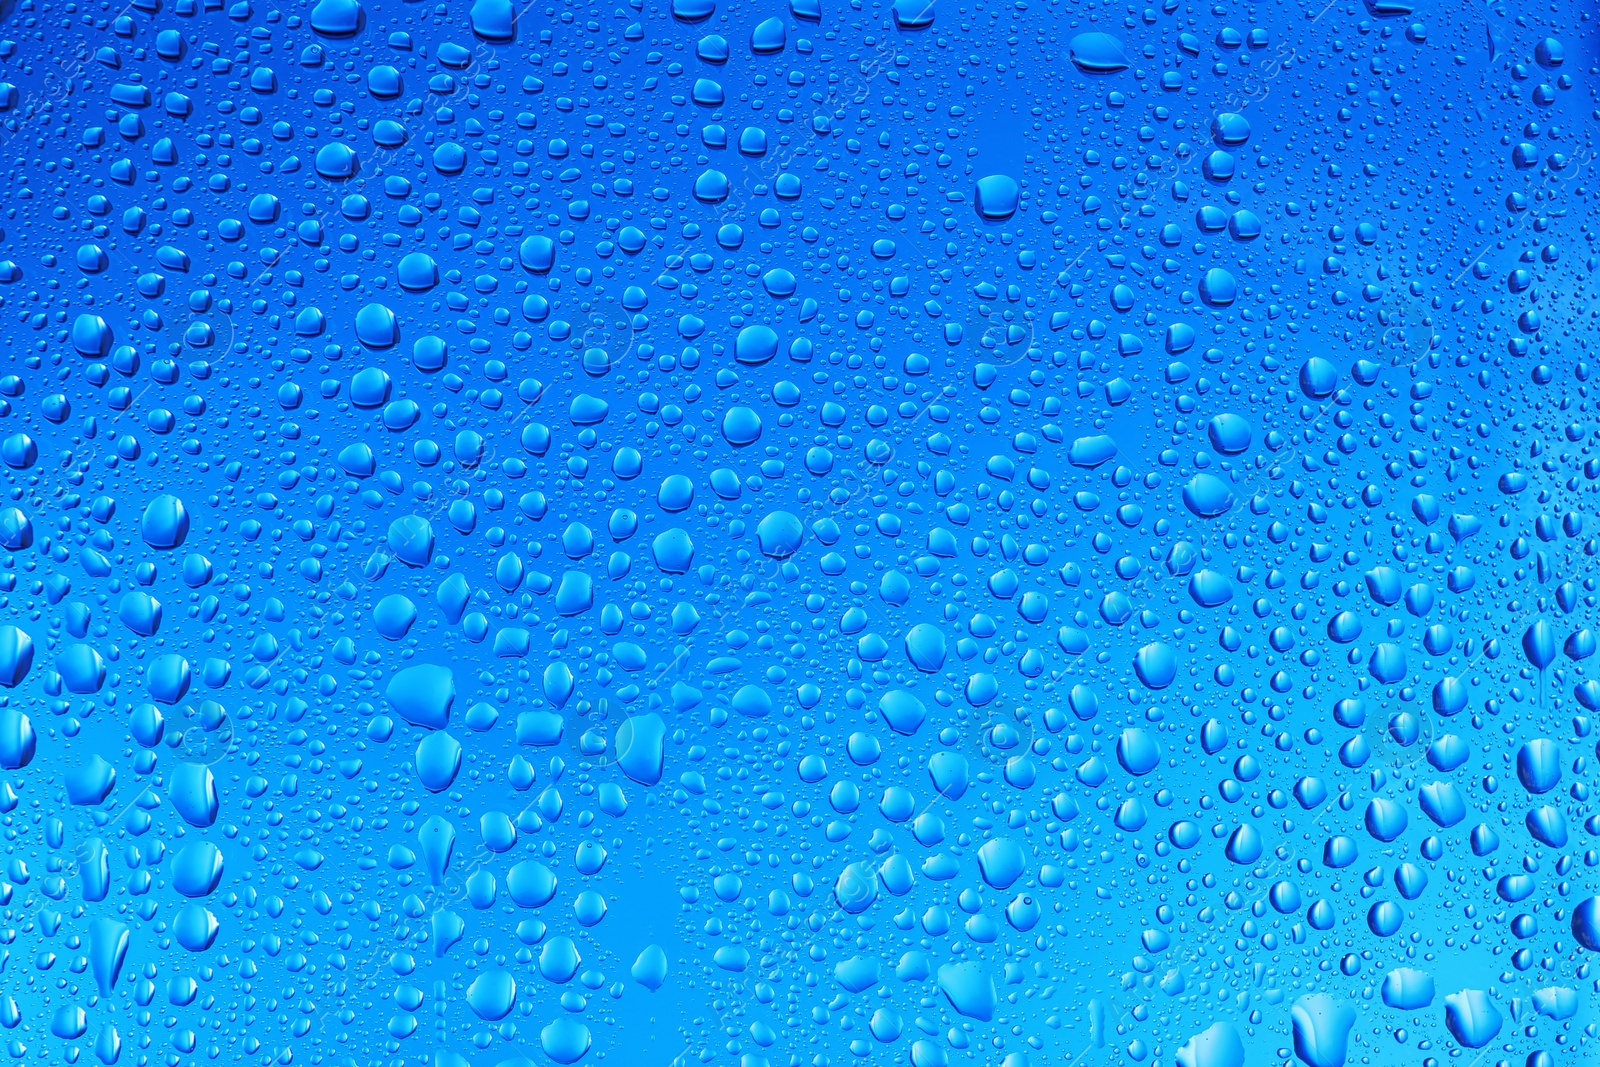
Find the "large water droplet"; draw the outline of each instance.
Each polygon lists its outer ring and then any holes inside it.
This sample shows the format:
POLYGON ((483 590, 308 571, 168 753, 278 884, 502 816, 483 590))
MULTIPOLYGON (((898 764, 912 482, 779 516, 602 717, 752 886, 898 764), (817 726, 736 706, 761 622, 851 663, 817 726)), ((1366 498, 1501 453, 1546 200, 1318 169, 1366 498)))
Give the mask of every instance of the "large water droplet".
POLYGON ((497 968, 479 975, 469 986, 465 995, 468 1005, 479 1018, 488 1021, 498 1021, 510 1013, 516 1004, 517 984, 513 975, 505 970, 497 968))
POLYGON ((1295 1055, 1309 1067, 1343 1067, 1347 1059, 1349 1037, 1357 1017, 1354 1007, 1323 992, 1300 997, 1290 1008, 1295 1055))
POLYGON ((1219 1021, 1189 1039, 1175 1054, 1175 1060, 1179 1067, 1243 1067, 1246 1055, 1243 1040, 1235 1026, 1228 1022, 1219 1021))
POLYGON ((1126 70, 1130 64, 1122 42, 1107 34, 1100 32, 1080 33, 1071 39, 1069 46, 1070 59, 1078 70, 1092 74, 1109 74, 1126 70))
POLYGON ((1445 996, 1446 1025, 1450 1032, 1463 1047, 1473 1049, 1485 1047, 1500 1032, 1503 1022, 1502 1014, 1484 990, 1466 989, 1445 996))
POLYGON ((1011 218, 1018 209, 1021 191, 1017 181, 1006 175, 990 175, 979 180, 974 187, 974 204, 980 216, 988 221, 1000 221, 1011 218))
POLYGON ((141 534, 146 544, 155 549, 173 549, 179 547, 188 535, 190 522, 187 510, 182 500, 172 494, 162 494, 155 497, 146 507, 141 520, 141 534))

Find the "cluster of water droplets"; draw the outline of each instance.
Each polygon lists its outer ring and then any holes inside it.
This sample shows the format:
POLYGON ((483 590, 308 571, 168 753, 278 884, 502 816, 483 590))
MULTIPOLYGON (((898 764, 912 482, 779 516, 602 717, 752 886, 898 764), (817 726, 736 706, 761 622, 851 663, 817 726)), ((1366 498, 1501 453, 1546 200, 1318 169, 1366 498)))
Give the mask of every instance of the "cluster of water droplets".
POLYGON ((8 169, 0 279, 0 824, 0 1039, 11 1059, 142 1067, 633 1062, 781 1067, 1096 1064, 1582 1064, 1595 1056, 1600 883, 1593 775, 1596 429, 1590 417, 1595 106, 1588 11, 1415 10, 1404 0, 1287 8, 929 0, 635 0, 609 8, 564 1, 17 0, 0 25, 0 159, 8 169))

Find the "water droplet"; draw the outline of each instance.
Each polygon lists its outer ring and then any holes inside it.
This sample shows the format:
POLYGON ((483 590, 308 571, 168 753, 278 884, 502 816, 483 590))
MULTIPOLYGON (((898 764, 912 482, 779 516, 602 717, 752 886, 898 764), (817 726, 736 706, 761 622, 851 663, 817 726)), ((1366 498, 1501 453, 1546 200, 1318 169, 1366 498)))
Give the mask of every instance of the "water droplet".
POLYGON ((1446 1025, 1451 1034, 1463 1047, 1473 1049, 1485 1047, 1500 1031, 1503 1024, 1503 1016, 1485 991, 1474 989, 1466 989, 1445 996, 1446 1025))
POLYGON ((508 1015, 516 1005, 517 985, 514 977, 510 972, 497 968, 478 975, 469 986, 466 993, 467 1004, 479 1018, 488 1021, 498 1021, 508 1015))
POLYGON ((1324 993, 1301 996, 1292 1004, 1291 1015, 1295 1055, 1309 1067, 1342 1067, 1347 1060, 1349 1036, 1357 1018, 1355 1007, 1324 993))
POLYGON ((980 216, 988 221, 1001 221, 1011 218, 1017 210, 1020 202, 1021 191, 1017 181, 1006 175, 990 175, 979 180, 974 187, 974 204, 980 216))
POLYGON ((1130 64, 1121 41, 1103 32, 1080 33, 1071 39, 1069 46, 1069 55, 1074 66, 1082 72, 1092 74, 1111 74, 1126 70, 1130 64))

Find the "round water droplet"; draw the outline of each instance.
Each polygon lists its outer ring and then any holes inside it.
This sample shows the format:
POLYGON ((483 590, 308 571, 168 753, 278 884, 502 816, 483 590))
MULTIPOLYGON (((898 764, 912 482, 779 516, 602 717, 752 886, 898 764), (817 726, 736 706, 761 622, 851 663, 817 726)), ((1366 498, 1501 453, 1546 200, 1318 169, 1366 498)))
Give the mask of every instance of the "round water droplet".
POLYGON ((1183 502, 1190 512, 1201 518, 1216 518, 1232 508, 1235 497, 1226 482, 1211 474, 1200 473, 1195 475, 1183 486, 1182 493, 1183 502))
POLYGON ((1369 660, 1368 669, 1373 678, 1385 684, 1391 684, 1399 681, 1407 675, 1407 661, 1404 648, 1396 643, 1382 642, 1377 645, 1369 660))
POLYGON ((773 706, 770 696, 758 686, 747 685, 740 688, 731 699, 730 704, 736 713, 753 718, 764 718, 772 712, 773 706))
POLYGON ((479 1018, 488 1021, 498 1021, 510 1013, 516 1004, 517 984, 514 977, 510 972, 498 968, 479 975, 469 986, 465 998, 468 1005, 479 1018))
POLYGON ((756 534, 759 548, 763 555, 776 559, 785 559, 795 554, 801 546, 803 539, 803 528, 799 518, 785 511, 775 511, 763 517, 757 526, 756 534))
POLYGON ((1249 122, 1243 115, 1232 112, 1222 112, 1212 119, 1211 134, 1216 144, 1231 147, 1245 144, 1250 138, 1251 130, 1249 122))
POLYGON ((1522 649, 1528 660, 1535 668, 1541 671, 1551 663, 1556 657, 1558 645, 1555 628, 1545 619, 1538 619, 1528 626, 1521 639, 1522 649))
POLYGON ((577 973, 582 963, 582 957, 576 945, 570 937, 558 936, 547 940, 542 947, 537 960, 538 969, 543 977, 553 983, 562 984, 571 980, 577 973))
POLYGON ((511 0, 475 0, 469 11, 469 21, 473 34, 481 40, 497 43, 508 43, 516 40, 517 9, 511 0))
POLYGON ((423 567, 431 561, 435 540, 431 524, 424 518, 414 515, 405 515, 391 522, 387 532, 386 543, 397 559, 410 566, 423 567))
POLYGON ((1400 967, 1386 973, 1381 990, 1382 999, 1387 1006, 1400 1010, 1415 1010, 1429 1006, 1433 1001, 1435 994, 1434 979, 1426 972, 1407 967, 1400 967))
POLYGON ((842 870, 835 882, 834 897, 838 906, 848 914, 859 914, 867 910, 877 898, 878 888, 877 873, 872 865, 864 860, 848 865, 842 870))
POLYGON ((1538 738, 1524 743, 1516 752, 1516 769, 1518 780, 1531 794, 1541 794, 1549 792, 1561 781, 1561 755, 1559 747, 1553 740, 1538 738))
POLYGON ((1211 268, 1202 276, 1199 286, 1200 296, 1208 307, 1226 307, 1231 305, 1237 297, 1238 286, 1233 274, 1224 268, 1211 268))
POLYGON ((762 434, 762 421, 759 415, 749 407, 735 406, 728 409, 722 420, 721 428, 722 436, 728 443, 737 447, 749 446, 759 440, 762 434))
POLYGON ((702 21, 710 17, 715 11, 715 0, 672 0, 671 9, 673 17, 683 22, 694 23, 702 21))
POLYGON ((1592 952, 1600 952, 1600 896, 1591 896, 1581 901, 1573 910, 1570 926, 1574 937, 1584 948, 1592 952))
POLYGON ((654 538, 651 547, 652 557, 658 569, 665 573, 674 574, 686 573, 694 558, 695 546, 687 531, 675 527, 665 531, 654 538))
POLYGON ((980 216, 988 221, 999 221, 1011 218, 1017 210, 1020 202, 1021 190, 1016 180, 1006 175, 990 175, 979 180, 974 187, 974 204, 980 216))
POLYGON ((1309 1067, 1344 1067, 1348 1054, 1349 1037, 1356 1020, 1356 1010, 1350 1005, 1322 992, 1299 997, 1290 1008, 1294 1047, 1297 1057, 1309 1067))
POLYGON ((777 18, 768 18, 760 23, 750 32, 750 50, 757 55, 768 55, 782 52, 786 44, 786 29, 783 21, 777 18))
POLYGON ((891 10, 897 28, 904 30, 916 30, 925 28, 933 23, 935 15, 935 0, 893 0, 891 10))
POLYGON ((707 169, 694 182, 692 191, 695 199, 705 204, 721 203, 727 199, 731 189, 731 182, 726 174, 716 169, 707 169))
POLYGON ((1401 804, 1384 797, 1377 797, 1368 802, 1364 816, 1364 823, 1369 833, 1376 839, 1382 842, 1392 841, 1405 831, 1408 821, 1406 810, 1401 804))
MULTIPOLYGON (((768 362, 777 354, 779 339, 776 333, 769 327, 758 324, 742 328, 735 339, 735 360, 742 364, 756 366, 768 362)), ((794 288, 791 280, 787 287, 788 291, 781 294, 785 296, 790 295, 794 288)), ((757 420, 756 434, 759 435, 759 420, 757 420)), ((780 283, 780 289, 785 287, 780 283)))
POLYGON ((1334 364, 1321 357, 1312 357, 1303 364, 1299 373, 1300 388, 1306 395, 1315 399, 1322 399, 1332 394, 1338 383, 1338 372, 1334 364))
POLYGON ((907 659, 920 671, 935 673, 942 669, 946 658, 946 639, 942 629, 930 623, 919 623, 908 630, 904 638, 904 646, 907 659))
POLYGON ((173 886, 176 891, 187 897, 196 898, 208 896, 216 889, 223 875, 224 865, 223 855, 216 846, 207 841, 193 841, 179 850, 173 860, 172 874, 173 886))
POLYGON ((1477 989, 1465 989, 1445 996, 1446 1014, 1446 1027, 1463 1047, 1472 1049, 1483 1048, 1497 1036, 1503 1025, 1503 1017, 1487 992, 1477 989))
POLYGON ((1177 676, 1178 660, 1176 652, 1171 646, 1158 642, 1145 645, 1134 656, 1134 665, 1136 673, 1143 684, 1150 689, 1163 689, 1172 683, 1177 676))
POLYGON ((190 522, 187 510, 182 500, 172 494, 161 494, 154 498, 146 507, 141 520, 141 534, 146 544, 155 549, 172 549, 180 546, 188 535, 190 522))
POLYGON ((400 339, 398 321, 393 311, 381 303, 368 303, 357 311, 354 322, 355 334, 362 344, 375 349, 382 349, 394 346, 400 339))
POLYGON ((1252 436, 1251 424, 1241 416, 1231 413, 1222 413, 1213 417, 1207 425, 1208 437, 1214 449, 1226 455, 1236 455, 1245 451, 1250 447, 1252 436))
POLYGON ((524 269, 537 274, 546 274, 553 268, 555 257, 555 245, 551 239, 543 235, 533 235, 524 239, 519 247, 519 259, 524 269))
POLYGON ((331 181, 344 181, 355 177, 359 169, 359 162, 354 150, 342 142, 335 142, 324 145, 317 150, 314 160, 314 166, 318 176, 331 181))
POLYGON ((1260 858, 1264 850, 1264 842, 1259 832, 1251 824, 1243 824, 1232 832, 1225 847, 1225 855, 1233 863, 1244 865, 1252 864, 1260 858))
POLYGON ((425 736, 417 745, 415 755, 415 764, 417 776, 422 785, 431 792, 441 792, 450 787, 459 772, 462 759, 462 748, 459 742, 448 733, 442 730, 425 736))
POLYGON ((77 694, 90 694, 98 692, 106 678, 106 666, 101 656, 92 646, 82 643, 74 643, 63 648, 56 658, 55 667, 68 691, 77 694))
POLYGON ((604 897, 596 890, 584 890, 578 894, 573 903, 573 917, 582 927, 592 927, 599 924, 605 917, 608 907, 604 897))
POLYGON ((397 641, 405 637, 417 619, 418 613, 415 604, 403 594, 391 594, 381 599, 375 606, 372 615, 374 627, 380 636, 391 641, 397 641))
POLYGON ((365 26, 365 12, 358 0, 319 0, 311 12, 311 26, 314 32, 322 36, 336 39, 354 36, 365 26))
POLYGON ((0 770, 19 770, 27 767, 34 757, 37 749, 37 737, 29 717, 17 708, 0 708, 0 770))
POLYGON ((646 947, 638 956, 631 969, 631 975, 636 982, 653 992, 657 990, 665 983, 668 972, 668 959, 664 950, 658 946, 653 944, 646 947))
POLYGON ((17 507, 0 508, 0 546, 9 551, 15 551, 31 547, 34 539, 33 525, 30 518, 17 507))
POLYGON ((1127 728, 1119 735, 1116 750, 1118 761, 1128 773, 1140 776, 1150 773, 1159 765, 1161 756, 1160 748, 1153 733, 1139 728, 1127 728))
POLYGON ((556 876, 544 864, 531 860, 525 860, 513 866, 507 874, 506 881, 507 889, 514 902, 520 907, 529 908, 541 907, 554 898, 558 886, 556 876))
POLYGON ((114 335, 112 329, 102 316, 89 313, 78 314, 74 321, 71 333, 71 340, 74 348, 82 355, 93 358, 104 358, 110 351, 114 341, 114 335))
POLYGON ((1226 575, 1218 571, 1202 568, 1191 575, 1189 589, 1190 596, 1199 606, 1208 608, 1220 606, 1232 599, 1233 593, 1232 585, 1226 575))
POLYGON ((988 885, 998 890, 1006 889, 1021 876, 1026 866, 1026 855, 1021 846, 1009 838, 992 838, 979 848, 977 857, 981 875, 988 885))
MULTIPOLYGON (((562 1017, 548 1024, 540 1032, 539 1041, 542 1051, 555 1063, 565 1065, 577 1062, 588 1052, 592 1041, 591 1033, 587 1026, 570 1017, 562 1017)), ((675 0, 674 7, 683 0, 675 0)))
POLYGON ((425 253, 413 252, 402 258, 396 268, 396 276, 401 288, 409 292, 424 292, 433 288, 439 281, 439 273, 437 264, 432 257, 425 253))

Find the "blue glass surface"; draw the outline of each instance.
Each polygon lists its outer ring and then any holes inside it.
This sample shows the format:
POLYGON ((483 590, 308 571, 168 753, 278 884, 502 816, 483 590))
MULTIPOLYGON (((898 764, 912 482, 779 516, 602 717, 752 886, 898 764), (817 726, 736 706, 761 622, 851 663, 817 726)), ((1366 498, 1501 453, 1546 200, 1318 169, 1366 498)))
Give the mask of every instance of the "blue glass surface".
POLYGON ((15 0, 0 19, 0 1045, 12 1061, 132 1067, 490 1067, 553 1063, 745 1067, 1580 1066, 1596 1057, 1600 888, 1595 772, 1595 313, 1595 27, 1584 4, 1118 4, 1032 0, 447 0, 15 0))

